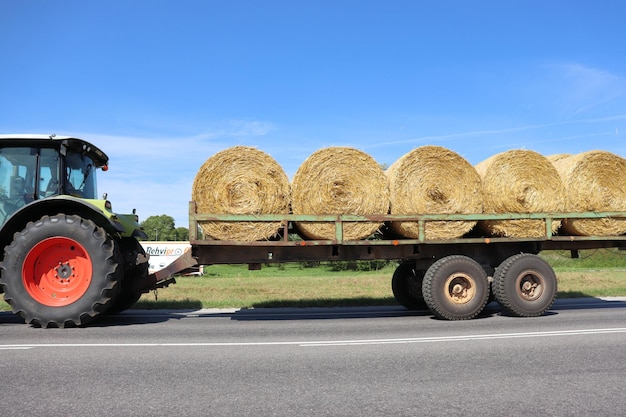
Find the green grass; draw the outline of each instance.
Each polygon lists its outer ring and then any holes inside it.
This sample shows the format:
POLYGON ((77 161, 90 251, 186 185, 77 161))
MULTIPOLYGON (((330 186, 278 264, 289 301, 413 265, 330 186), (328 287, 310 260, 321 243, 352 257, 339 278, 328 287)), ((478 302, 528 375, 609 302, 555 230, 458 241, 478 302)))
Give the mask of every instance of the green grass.
POLYGON ((585 250, 579 251, 578 258, 572 260, 570 251, 545 251, 540 255, 557 271, 561 270, 596 269, 617 269, 621 268, 626 269, 626 251, 615 249, 610 249, 585 250))
POLYGON ((246 266, 236 265, 216 265, 205 267, 205 274, 201 277, 177 277, 177 284, 165 289, 157 291, 156 296, 152 293, 145 294, 137 304, 138 308, 160 308, 160 300, 174 301, 181 303, 188 302, 190 308, 257 307, 351 306, 362 305, 395 305, 390 288, 390 281, 395 265, 376 271, 332 271, 331 267, 303 268, 296 264, 286 264, 279 266, 264 267, 257 271, 249 271, 246 266))
MULTIPOLYGON (((396 305, 389 285, 396 263, 391 263, 379 271, 335 271, 331 264, 323 264, 312 268, 297 264, 288 264, 265 266, 260 270, 250 272, 245 265, 214 265, 205 267, 203 277, 178 277, 176 285, 143 295, 134 308, 163 309, 238 308, 331 306, 382 305, 396 305)), ((570 259, 570 251, 550 251, 541 254, 555 269, 559 282, 559 298, 577 297, 626 296, 626 252, 612 250, 581 251, 578 259, 570 259)), ((0 302, 0 310, 9 310, 7 303, 0 302)))
POLYGON ((626 252, 615 249, 581 250, 578 258, 572 259, 569 251, 547 251, 541 254, 555 270, 559 283, 559 298, 589 296, 593 297, 612 296, 626 296, 626 252))

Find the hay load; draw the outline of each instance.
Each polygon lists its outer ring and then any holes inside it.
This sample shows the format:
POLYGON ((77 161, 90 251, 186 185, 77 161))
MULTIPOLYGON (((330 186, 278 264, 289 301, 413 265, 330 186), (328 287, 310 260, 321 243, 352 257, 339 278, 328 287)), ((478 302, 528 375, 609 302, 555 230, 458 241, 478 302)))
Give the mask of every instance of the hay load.
MULTIPOLYGON (((547 158, 533 151, 527 150, 513 150, 497 154, 478 164, 476 168, 482 179, 484 199, 484 213, 520 213, 553 212, 563 211, 565 207, 565 191, 558 172, 547 158)), ((541 237, 546 235, 545 222, 541 220, 520 220, 482 221, 478 223, 482 230, 493 236, 516 237, 541 237)), ((552 232, 555 233, 560 226, 560 222, 556 221, 552 223, 552 232)))
MULTIPOLYGON (((256 148, 244 146, 236 146, 214 154, 200 168, 194 180, 192 191, 192 198, 196 203, 197 213, 202 214, 289 214, 290 190, 288 178, 279 164, 270 156, 256 148)), ((233 240, 250 241, 265 240, 275 236, 281 226, 281 222, 204 222, 201 226, 206 236, 220 240, 233 240)))
MULTIPOLYGON (((461 156, 445 148, 436 146, 424 146, 415 149, 404 155, 388 168, 387 173, 390 183, 391 214, 401 215, 420 214, 466 214, 482 212, 481 180, 474 167, 461 156)), ((476 225, 475 221, 437 221, 425 223, 425 238, 430 240, 437 239, 448 239, 460 237, 470 231, 476 225)), ((417 222, 392 222, 391 228, 397 233, 407 238, 419 238, 419 227, 417 222)))
MULTIPOLYGON (((595 150, 586 152, 553 162, 563 181, 566 192, 566 211, 572 212, 601 211, 626 211, 626 159, 606 151, 595 150)), ((595 235, 599 236, 620 235, 626 233, 626 220, 605 218, 603 219, 568 219, 563 222, 563 231, 568 234, 581 235, 595 235)))
MULTIPOLYGON (((388 181, 382 169, 372 157, 361 151, 347 147, 329 147, 317 151, 308 157, 298 169, 292 181, 292 214, 351 214, 355 215, 388 214, 389 198, 388 181)), ((318 222, 298 222, 296 226, 302 236, 311 239, 335 239, 335 224, 318 222)), ((374 233, 382 226, 382 222, 348 222, 344 224, 343 236, 344 240, 355 240, 367 238, 374 233)))

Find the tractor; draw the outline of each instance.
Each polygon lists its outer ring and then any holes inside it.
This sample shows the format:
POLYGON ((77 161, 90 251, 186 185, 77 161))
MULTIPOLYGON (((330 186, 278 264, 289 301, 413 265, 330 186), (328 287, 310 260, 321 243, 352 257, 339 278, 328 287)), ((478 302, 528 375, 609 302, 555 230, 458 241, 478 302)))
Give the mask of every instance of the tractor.
POLYGON ((132 214, 115 214, 106 194, 99 198, 97 192, 96 171, 108 171, 108 157, 102 150, 87 141, 73 137, 50 135, 0 135, 0 247, 3 253, 0 265, 0 292, 15 314, 19 315, 29 324, 42 327, 70 327, 86 325, 104 314, 118 313, 132 306, 144 292, 167 285, 173 279, 148 273, 148 258, 138 240, 148 238, 141 229, 134 209, 132 214))

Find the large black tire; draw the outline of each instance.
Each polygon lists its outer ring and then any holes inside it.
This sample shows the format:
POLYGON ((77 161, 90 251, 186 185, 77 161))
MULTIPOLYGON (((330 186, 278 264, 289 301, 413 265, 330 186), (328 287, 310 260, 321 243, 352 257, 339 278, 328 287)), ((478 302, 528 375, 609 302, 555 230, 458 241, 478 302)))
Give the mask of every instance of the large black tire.
POLYGON ((489 284, 487 276, 482 266, 472 259, 465 256, 451 255, 438 260, 428 269, 424 277, 422 288, 424 298, 432 313, 439 318, 450 320, 467 320, 475 317, 483 310, 487 302, 489 294, 489 284))
POLYGON ((4 291, 4 299, 11 305, 13 312, 21 316, 27 323, 43 327, 66 327, 79 326, 89 323, 105 311, 119 290, 119 284, 122 274, 119 255, 114 242, 104 229, 97 226, 90 220, 74 215, 59 214, 54 216, 45 216, 35 222, 28 223, 24 230, 15 234, 13 242, 5 248, 4 259, 0 266, 0 284, 4 291))
POLYGON ((557 295, 557 279, 553 269, 549 264, 537 255, 522 253, 509 257, 495 271, 492 287, 495 297, 503 309, 515 316, 524 317, 534 317, 543 315, 552 305, 557 295))
POLYGON ((136 281, 146 278, 148 274, 148 266, 147 257, 145 251, 139 242, 133 238, 121 238, 120 244, 123 260, 124 258, 123 269, 123 278, 121 282, 120 290, 105 313, 113 315, 120 313, 130 308, 140 299, 142 292, 136 289, 136 281), (145 257, 146 262, 137 263, 138 257, 145 257))
POLYGON ((392 288, 392 292, 397 302, 401 305, 410 310, 415 310, 426 309, 427 307, 422 294, 422 283, 424 275, 424 271, 416 269, 416 262, 405 261, 398 266, 394 272, 391 284, 392 288))
POLYGON ((122 289, 113 301, 109 307, 106 312, 107 315, 115 315, 120 313, 132 307, 140 298, 142 294, 141 292, 133 292, 122 289))

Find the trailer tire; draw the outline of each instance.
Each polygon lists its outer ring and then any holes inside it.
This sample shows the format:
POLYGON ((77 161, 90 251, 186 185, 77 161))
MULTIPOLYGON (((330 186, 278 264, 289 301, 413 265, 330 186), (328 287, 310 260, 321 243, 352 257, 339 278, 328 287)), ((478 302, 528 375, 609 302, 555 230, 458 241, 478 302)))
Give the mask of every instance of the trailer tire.
POLYGON ((407 261, 400 263, 393 274, 391 283, 393 296, 399 304, 410 310, 418 310, 427 308, 422 292, 422 284, 424 276, 424 271, 416 269, 416 262, 407 261))
POLYGON ((538 255, 523 253, 509 257, 496 269, 492 288, 496 299, 504 310, 513 315, 520 317, 534 317, 544 315, 555 301, 557 292, 557 278, 551 266, 538 255))
POLYGON ((21 316, 27 323, 43 327, 70 327, 83 325, 93 320, 104 312, 119 289, 119 281, 121 277, 120 259, 114 242, 106 232, 90 220, 74 215, 58 214, 54 216, 44 216, 37 221, 28 223, 22 231, 16 233, 11 244, 5 248, 4 259, 0 266, 1 271, 0 284, 3 288, 5 301, 11 305, 13 312, 21 316))
POLYGON ((429 308, 436 317, 449 320, 467 320, 475 317, 483 310, 487 302, 489 294, 489 282, 484 269, 475 261, 469 257, 458 255, 453 255, 438 259, 426 272, 423 282, 422 290, 425 301, 429 308))

